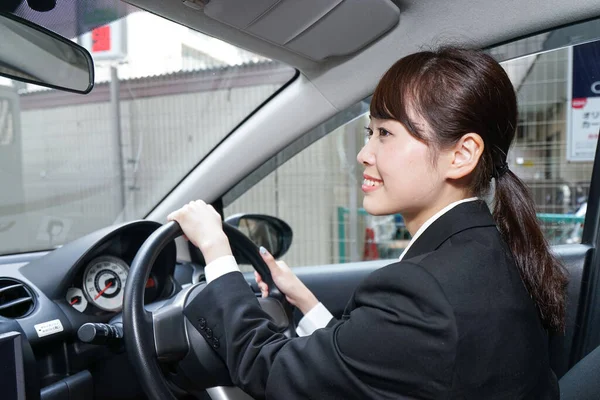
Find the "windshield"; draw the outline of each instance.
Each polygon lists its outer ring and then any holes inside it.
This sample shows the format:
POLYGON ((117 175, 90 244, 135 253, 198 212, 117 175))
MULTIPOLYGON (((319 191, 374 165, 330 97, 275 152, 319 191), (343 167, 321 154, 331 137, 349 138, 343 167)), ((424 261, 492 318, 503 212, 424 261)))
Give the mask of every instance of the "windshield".
POLYGON ((0 77, 0 255, 50 249, 111 224, 142 218, 245 118, 294 76, 292 68, 248 52, 118 1, 109 0, 88 2, 62 0, 53 11, 42 13, 32 11, 24 1, 15 14, 70 38, 87 48, 93 56, 96 71, 94 88, 87 96, 52 90, 0 77))

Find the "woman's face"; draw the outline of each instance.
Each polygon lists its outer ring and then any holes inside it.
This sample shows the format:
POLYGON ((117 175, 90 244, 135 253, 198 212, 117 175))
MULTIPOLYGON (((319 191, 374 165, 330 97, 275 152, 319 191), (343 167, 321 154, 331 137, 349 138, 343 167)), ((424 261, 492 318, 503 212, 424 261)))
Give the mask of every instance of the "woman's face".
MULTIPOLYGON (((436 201, 440 197, 443 186, 444 179, 433 165, 429 146, 411 135, 400 122, 393 120, 382 120, 371 118, 368 130, 368 141, 359 153, 356 160, 364 166, 364 172, 362 188, 364 195, 363 206, 367 212, 373 215, 386 215, 400 213, 406 218, 416 217, 433 206, 436 201)), ((415 123, 426 124, 422 119, 415 118, 415 123)), ((421 126, 427 131, 427 126, 421 126)))

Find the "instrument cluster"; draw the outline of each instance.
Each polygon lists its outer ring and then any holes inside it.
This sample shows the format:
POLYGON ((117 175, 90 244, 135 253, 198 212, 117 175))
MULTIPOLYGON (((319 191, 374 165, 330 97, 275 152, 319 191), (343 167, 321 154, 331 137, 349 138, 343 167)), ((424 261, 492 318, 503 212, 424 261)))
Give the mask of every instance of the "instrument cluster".
MULTIPOLYGON (((122 259, 118 257, 108 255, 104 255, 93 259, 86 266, 78 284, 74 285, 67 290, 66 297, 66 301, 76 310, 82 313, 89 309, 90 305, 93 307, 106 312, 121 312, 123 305, 123 295, 129 272, 129 265, 122 259)), ((146 284, 146 291, 145 296, 146 302, 154 301, 158 294, 158 283, 156 277, 151 275, 146 284)))

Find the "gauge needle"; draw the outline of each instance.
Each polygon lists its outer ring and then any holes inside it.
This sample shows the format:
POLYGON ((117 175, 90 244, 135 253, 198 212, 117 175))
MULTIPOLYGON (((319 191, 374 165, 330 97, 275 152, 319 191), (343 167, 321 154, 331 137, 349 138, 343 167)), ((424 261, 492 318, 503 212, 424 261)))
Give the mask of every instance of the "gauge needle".
POLYGON ((71 300, 70 305, 74 305, 79 303, 81 300, 82 299, 78 296, 76 296, 71 300))
POLYGON ((102 291, 101 291, 95 296, 94 300, 97 300, 107 289, 111 287, 114 281, 112 280, 109 281, 109 282, 102 291))

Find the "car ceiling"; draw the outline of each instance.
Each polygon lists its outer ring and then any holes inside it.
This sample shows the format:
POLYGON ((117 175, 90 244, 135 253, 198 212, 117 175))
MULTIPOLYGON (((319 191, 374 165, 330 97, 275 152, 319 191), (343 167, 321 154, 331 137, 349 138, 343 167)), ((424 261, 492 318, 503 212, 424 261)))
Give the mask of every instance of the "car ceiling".
MULTIPOLYGON (((329 32, 338 32, 342 38, 356 41, 356 35, 352 34, 357 24, 374 25, 376 29, 360 29, 366 35, 377 33, 380 37, 350 54, 322 59, 312 58, 286 46, 261 38, 247 29, 239 29, 210 17, 202 10, 191 9, 180 0, 127 0, 131 4, 258 54, 283 62, 299 70, 301 76, 276 97, 276 103, 264 106, 240 127, 202 162, 148 217, 157 220, 164 220, 169 211, 195 198, 212 201, 245 176, 245 171, 252 170, 293 140, 347 107, 371 94, 383 73, 399 58, 421 49, 449 43, 483 48, 557 27, 600 16, 600 3, 596 0, 567 1, 563 0, 451 0, 369 0, 369 4, 399 11, 384 17, 380 14, 360 12, 351 17, 350 21, 331 18, 338 26, 329 26, 329 32), (247 148, 262 148, 257 154, 248 154, 247 148), (220 167, 226 158, 230 161, 226 171, 220 167), (202 179, 210 176, 214 177, 215 171, 219 172, 220 179, 202 179), (391 24, 390 15, 395 19, 391 24)), ((274 30, 280 29, 286 17, 295 26, 309 26, 318 22, 314 13, 300 13, 296 7, 295 12, 277 14, 277 18, 271 18, 274 30), (308 21, 299 22, 295 19, 304 14, 308 21)), ((327 3, 333 11, 349 0, 256 0, 257 4, 272 3, 266 15, 287 2, 325 8, 320 2, 327 3)), ((223 10, 232 10, 237 14, 247 6, 248 0, 211 0, 206 7, 219 7, 219 19, 228 19, 223 10)), ((261 27, 263 33, 269 31, 267 18, 261 27)), ((314 37, 314 46, 320 46, 319 37, 314 37)), ((354 43, 347 43, 339 47, 352 48, 354 43)), ((229 19, 234 21, 240 15, 234 15, 229 19)), ((214 9, 208 14, 215 15, 214 9)))

